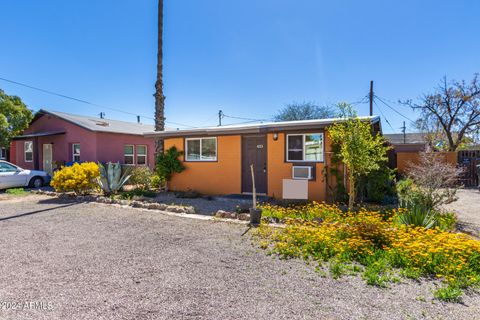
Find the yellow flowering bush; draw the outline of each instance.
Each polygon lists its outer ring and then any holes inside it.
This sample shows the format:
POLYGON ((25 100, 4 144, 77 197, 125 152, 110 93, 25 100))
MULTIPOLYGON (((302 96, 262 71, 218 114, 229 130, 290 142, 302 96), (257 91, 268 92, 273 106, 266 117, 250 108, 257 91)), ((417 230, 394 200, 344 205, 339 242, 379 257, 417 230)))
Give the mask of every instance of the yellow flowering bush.
POLYGON ((460 288, 480 284, 480 242, 466 235, 442 231, 438 227, 431 229, 401 225, 395 222, 398 215, 402 213, 402 209, 384 212, 362 209, 357 212, 343 212, 336 206, 314 203, 300 208, 284 208, 267 205, 263 206, 266 215, 281 218, 285 223, 285 228, 275 228, 263 225, 256 230, 255 236, 262 248, 283 258, 297 257, 317 261, 321 264, 325 261, 332 261, 363 266, 363 276, 369 284, 384 285, 389 281, 394 281, 396 277, 386 275, 398 274, 414 278, 425 277, 434 277, 440 279, 450 286, 460 288))
POLYGON ((98 188, 97 179, 100 175, 99 166, 93 162, 86 162, 80 164, 76 163, 69 167, 63 167, 54 174, 51 184, 54 189, 58 192, 69 192, 73 191, 77 194, 85 194, 97 188, 98 188))

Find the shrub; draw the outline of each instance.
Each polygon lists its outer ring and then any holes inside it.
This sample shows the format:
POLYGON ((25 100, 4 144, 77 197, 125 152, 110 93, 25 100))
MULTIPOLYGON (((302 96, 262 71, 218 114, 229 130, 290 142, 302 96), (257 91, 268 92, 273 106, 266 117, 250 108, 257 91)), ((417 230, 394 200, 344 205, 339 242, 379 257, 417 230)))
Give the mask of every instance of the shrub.
POLYGON ((439 213, 437 216, 438 222, 438 226, 443 230, 448 231, 452 231, 456 229, 457 219, 457 217, 455 213, 450 212, 446 212, 444 213, 439 213))
POLYGON ((152 175, 150 181, 151 188, 156 189, 156 190, 160 189, 163 184, 164 186, 165 181, 160 176, 156 175, 152 175))
POLYGON ((131 200, 135 197, 147 197, 152 198, 156 197, 157 193, 153 191, 149 190, 135 189, 129 191, 123 192, 120 194, 120 198, 123 199, 131 200))
POLYGON ((80 164, 76 163, 69 167, 63 167, 59 170, 55 172, 52 180, 51 185, 57 192, 69 192, 73 191, 77 194, 85 194, 98 188, 97 179, 100 175, 100 171, 98 165, 93 162, 85 162, 80 164))
POLYGON ((398 278, 393 276, 398 269, 400 275, 413 278, 426 277, 436 277, 452 288, 462 288, 480 284, 480 242, 464 234, 446 232, 437 227, 431 229, 395 223, 405 209, 393 209, 390 214, 383 214, 378 211, 369 211, 361 208, 358 212, 342 212, 338 207, 319 204, 308 207, 308 213, 297 208, 292 209, 269 206, 265 210, 269 216, 286 217, 296 217, 295 219, 285 218, 286 228, 274 228, 262 225, 253 232, 261 247, 282 258, 300 258, 317 261, 320 265, 325 261, 333 261, 331 274, 336 277, 345 269, 343 263, 360 264, 364 266, 363 277, 367 283, 380 286, 384 286, 398 278), (315 220, 309 221, 302 219, 300 215, 315 220), (342 264, 338 265, 339 260, 342 264))
POLYGON ((170 180, 172 175, 175 173, 181 173, 185 168, 179 158, 184 153, 178 150, 175 146, 173 146, 167 150, 163 153, 160 153, 157 157, 156 171, 158 175, 162 180, 166 182, 170 180))
POLYGON ((130 171, 131 178, 127 181, 129 185, 133 185, 140 189, 145 190, 149 190, 152 186, 152 178, 154 175, 150 168, 142 166, 136 166, 138 167, 133 167, 130 171))
POLYGON ((409 178, 414 181, 415 192, 413 194, 420 198, 415 201, 421 201, 424 205, 430 209, 438 209, 443 204, 453 201, 456 192, 458 180, 463 170, 452 164, 448 163, 437 153, 428 151, 420 153, 420 158, 418 164, 410 164, 407 173, 409 178))
POLYGON ((401 210, 397 215, 397 221, 402 224, 407 225, 425 227, 423 228, 429 229, 433 227, 438 225, 438 220, 437 213, 433 210, 428 208, 420 203, 412 201, 401 201, 400 206, 405 210, 401 210))
POLYGON ((106 168, 103 164, 99 163, 99 167, 100 175, 97 179, 97 181, 104 194, 108 195, 112 193, 117 193, 129 179, 131 175, 128 175, 128 171, 122 172, 122 166, 118 163, 113 163, 109 162, 106 168))
POLYGON ((394 181, 395 173, 395 169, 390 169, 385 162, 383 163, 378 170, 373 171, 365 175, 359 176, 357 184, 357 194, 360 201, 365 201, 377 203, 385 203, 392 202, 392 199, 395 195, 394 181))

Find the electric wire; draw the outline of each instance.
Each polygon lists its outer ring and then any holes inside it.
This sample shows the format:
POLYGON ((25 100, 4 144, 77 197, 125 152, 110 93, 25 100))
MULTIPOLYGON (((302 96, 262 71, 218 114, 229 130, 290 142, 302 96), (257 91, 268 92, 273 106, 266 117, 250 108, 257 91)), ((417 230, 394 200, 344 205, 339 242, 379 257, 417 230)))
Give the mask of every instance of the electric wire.
MULTIPOLYGON (((5 78, 0 76, 0 80, 17 85, 41 92, 55 96, 89 105, 95 107, 117 112, 130 115, 139 116, 151 120, 155 120, 154 118, 140 114, 133 113, 116 108, 111 107, 94 103, 83 99, 77 98, 67 95, 44 89, 34 86, 5 78)), ((192 128, 197 128, 197 127, 180 123, 169 121, 165 121, 166 123, 192 128)))

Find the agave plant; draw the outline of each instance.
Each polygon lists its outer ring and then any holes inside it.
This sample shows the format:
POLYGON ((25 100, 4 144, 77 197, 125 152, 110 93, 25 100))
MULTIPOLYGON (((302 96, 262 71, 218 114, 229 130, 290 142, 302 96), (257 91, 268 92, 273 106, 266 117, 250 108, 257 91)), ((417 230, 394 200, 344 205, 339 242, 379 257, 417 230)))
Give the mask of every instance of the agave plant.
POLYGON ((419 226, 429 229, 437 225, 438 225, 438 217, 437 212, 424 206, 417 202, 413 201, 402 201, 399 206, 405 209, 405 212, 398 214, 398 222, 402 224, 408 225, 419 226))
POLYGON ((101 177, 97 178, 98 183, 105 194, 117 193, 122 187, 129 179, 132 175, 128 175, 129 171, 125 171, 122 175, 122 170, 121 166, 118 162, 114 163, 108 162, 106 167, 101 163, 99 161, 100 176, 101 177))

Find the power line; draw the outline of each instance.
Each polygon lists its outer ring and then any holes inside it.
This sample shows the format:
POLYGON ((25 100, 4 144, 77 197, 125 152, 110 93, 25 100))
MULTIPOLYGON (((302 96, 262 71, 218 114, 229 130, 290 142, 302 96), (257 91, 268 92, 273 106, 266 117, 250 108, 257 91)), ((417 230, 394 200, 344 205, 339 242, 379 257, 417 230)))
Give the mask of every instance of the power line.
POLYGON ((225 117, 235 119, 251 121, 258 121, 262 122, 272 120, 270 119, 258 119, 246 118, 234 116, 227 115, 223 113, 222 112, 223 117, 225 117))
MULTIPOLYGON (((120 109, 107 106, 101 105, 82 99, 77 98, 67 95, 48 90, 40 88, 27 84, 15 81, 0 77, 0 80, 21 86, 41 92, 52 95, 78 102, 82 103, 99 108, 101 108, 121 113, 130 115, 139 116, 146 119, 155 120, 154 118, 147 116, 126 111, 120 109)), ((166 121, 164 122, 185 127, 196 128, 196 127, 184 124, 174 122, 170 121, 166 121)))
POLYGON ((376 102, 374 99, 373 102, 378 109, 388 125, 389 125, 393 132, 396 133, 395 129, 393 127, 390 122, 389 122, 387 118, 383 113, 382 109, 380 107, 376 102))
POLYGON ((376 95, 373 97, 376 98, 389 108, 402 117, 408 120, 413 123, 416 123, 414 122, 416 121, 412 120, 401 113, 394 108, 392 107, 384 101, 379 97, 376 95))

